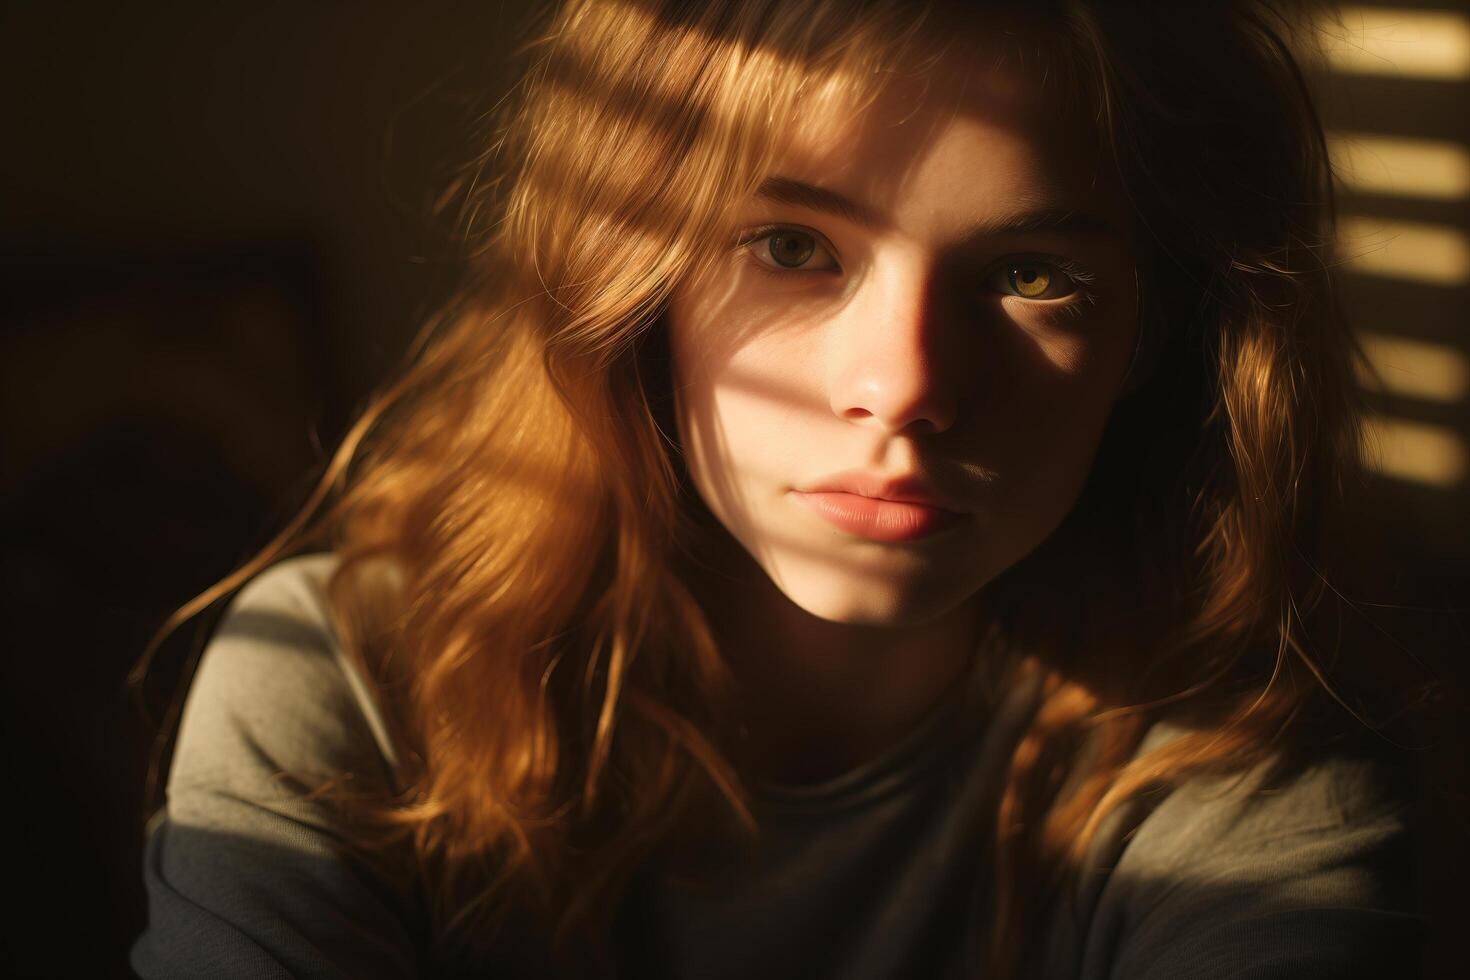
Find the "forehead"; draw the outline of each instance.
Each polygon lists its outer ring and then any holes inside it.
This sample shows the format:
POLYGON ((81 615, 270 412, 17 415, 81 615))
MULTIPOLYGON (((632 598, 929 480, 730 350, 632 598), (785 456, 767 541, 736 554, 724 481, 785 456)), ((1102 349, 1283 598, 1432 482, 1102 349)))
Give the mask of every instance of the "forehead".
POLYGON ((931 59, 924 67, 887 73, 875 91, 859 91, 837 79, 825 81, 804 104, 802 116, 780 148, 773 172, 837 190, 898 223, 949 219, 973 225, 1001 215, 1042 208, 1094 212, 1122 227, 1127 224, 1121 185, 1100 138, 1100 133, 1078 92, 1043 59, 1025 60, 1022 39, 1011 30, 978 37, 931 59))

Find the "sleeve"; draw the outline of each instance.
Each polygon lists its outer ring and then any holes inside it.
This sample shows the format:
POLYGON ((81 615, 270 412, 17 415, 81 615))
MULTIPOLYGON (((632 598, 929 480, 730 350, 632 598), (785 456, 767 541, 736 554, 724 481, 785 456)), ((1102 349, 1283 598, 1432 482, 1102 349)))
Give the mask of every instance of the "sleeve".
POLYGON ((1087 976, 1156 980, 1182 977, 1271 979, 1417 977, 1425 931, 1414 884, 1415 843, 1409 790, 1379 762, 1353 757, 1318 763, 1284 787, 1264 790, 1250 780, 1186 785, 1173 793, 1137 828, 1104 887, 1089 939, 1087 976))
POLYGON ((203 655, 186 699, 167 785, 167 805, 149 823, 144 862, 149 926, 133 945, 130 964, 143 977, 288 977, 395 978, 417 976, 419 907, 412 883, 385 870, 387 864, 353 848, 339 831, 340 821, 324 803, 309 800, 281 774, 347 774, 357 790, 384 790, 393 786, 391 754, 385 757, 380 720, 338 651, 326 615, 323 591, 331 556, 307 556, 280 563, 252 581, 231 606, 203 655))

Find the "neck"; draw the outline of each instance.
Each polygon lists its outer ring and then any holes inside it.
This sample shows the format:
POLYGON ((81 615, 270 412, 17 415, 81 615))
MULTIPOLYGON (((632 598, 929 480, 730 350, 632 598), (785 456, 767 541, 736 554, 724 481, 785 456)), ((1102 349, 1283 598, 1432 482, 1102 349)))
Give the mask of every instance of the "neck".
POLYGON ((721 650, 739 682, 752 766, 760 780, 785 784, 817 782, 843 773, 881 753, 909 733, 955 690, 973 662, 979 636, 975 603, 967 603, 938 619, 915 626, 894 627, 845 624, 819 619, 791 602, 737 544, 733 555, 715 565, 722 573, 705 575, 695 586, 721 650))

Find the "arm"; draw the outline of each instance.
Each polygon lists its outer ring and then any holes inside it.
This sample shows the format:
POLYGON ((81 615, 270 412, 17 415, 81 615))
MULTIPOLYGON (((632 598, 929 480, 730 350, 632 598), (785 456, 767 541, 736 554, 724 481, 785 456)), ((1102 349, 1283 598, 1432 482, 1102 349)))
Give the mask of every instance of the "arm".
POLYGON ((355 790, 388 790, 392 771, 370 719, 372 712, 350 682, 328 626, 322 592, 331 559, 315 556, 281 563, 254 580, 238 597, 205 651, 186 701, 167 787, 167 806, 149 824, 145 861, 150 925, 132 949, 132 965, 143 977, 407 977, 417 975, 417 902, 411 882, 395 878, 344 840, 326 803, 305 801, 280 773, 349 773, 355 790))

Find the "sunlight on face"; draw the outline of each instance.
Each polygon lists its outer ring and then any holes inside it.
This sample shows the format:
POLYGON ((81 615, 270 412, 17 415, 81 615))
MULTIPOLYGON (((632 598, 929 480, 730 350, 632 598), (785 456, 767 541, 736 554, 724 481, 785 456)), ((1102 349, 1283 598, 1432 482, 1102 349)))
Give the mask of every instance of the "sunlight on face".
POLYGON ((969 69, 951 63, 937 84, 899 79, 862 114, 829 103, 783 152, 780 164, 740 212, 739 241, 707 277, 678 289, 668 311, 680 438, 694 485, 712 512, 790 601, 821 619, 854 624, 913 626, 950 612, 1039 545, 1072 507, 1084 483, 1134 349, 1138 322, 1134 261, 1122 195, 1100 156, 1095 135, 1054 105, 1057 94, 1013 68, 969 69))

